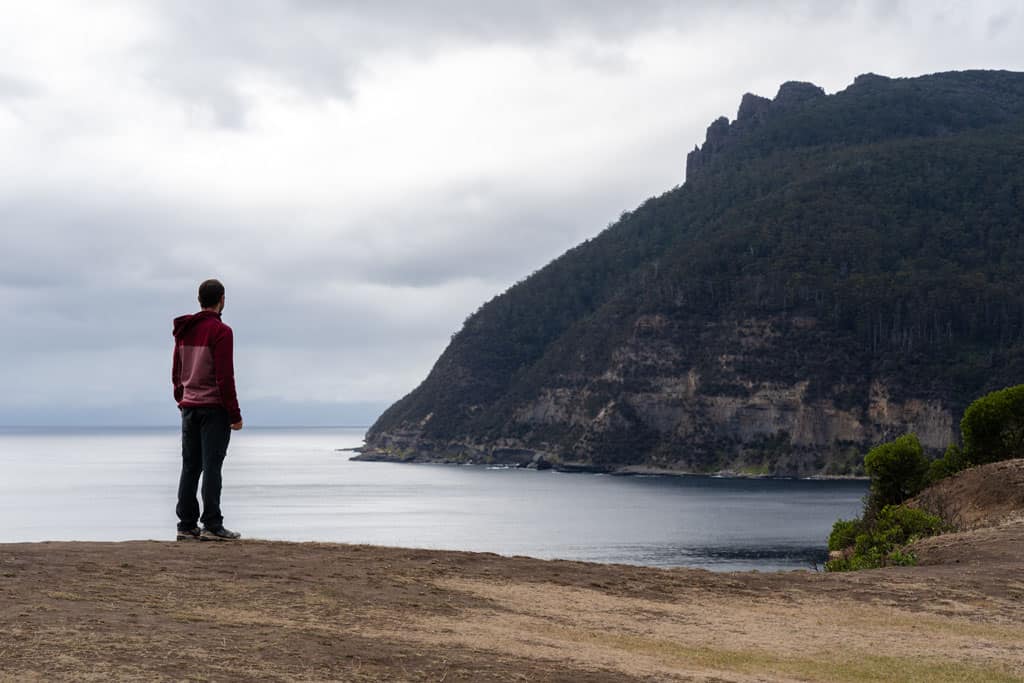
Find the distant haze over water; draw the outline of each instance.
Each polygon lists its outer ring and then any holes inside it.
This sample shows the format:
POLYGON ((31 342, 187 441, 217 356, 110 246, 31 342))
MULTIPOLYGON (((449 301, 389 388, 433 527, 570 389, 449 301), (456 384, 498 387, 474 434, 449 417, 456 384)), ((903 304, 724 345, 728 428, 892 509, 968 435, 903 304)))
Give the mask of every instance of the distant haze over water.
MULTIPOLYGON (((405 465, 351 462, 341 449, 361 444, 364 430, 349 428, 247 429, 234 434, 224 472, 224 522, 250 538, 302 541, 306 540, 493 552, 501 554, 660 566, 690 566, 724 570, 810 568, 823 559, 828 531, 836 518, 856 515, 867 484, 857 481, 749 480, 700 477, 618 477, 436 465, 405 465)), ((0 541, 173 539, 175 525, 174 506, 180 455, 179 434, 173 429, 4 429, 0 429, 0 466, 6 475, 0 483, 0 541)))

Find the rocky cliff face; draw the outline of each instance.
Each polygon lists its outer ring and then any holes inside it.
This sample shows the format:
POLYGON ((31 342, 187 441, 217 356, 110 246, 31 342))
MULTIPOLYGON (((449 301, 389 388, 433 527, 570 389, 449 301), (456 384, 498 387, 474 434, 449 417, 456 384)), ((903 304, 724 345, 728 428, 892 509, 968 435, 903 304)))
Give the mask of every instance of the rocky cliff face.
POLYGON ((419 423, 375 437, 365 459, 494 463, 528 466, 546 463, 566 470, 767 473, 793 476, 858 474, 864 447, 913 430, 927 449, 940 453, 956 438, 954 410, 946 401, 921 397, 895 397, 884 379, 861 377, 811 393, 809 379, 767 379, 758 367, 764 357, 787 352, 784 344, 794 336, 784 328, 810 329, 817 321, 801 318, 751 319, 727 322, 704 331, 696 348, 687 349, 664 315, 638 316, 631 336, 611 351, 607 365, 592 377, 567 367, 568 372, 553 377, 530 398, 516 403, 503 438, 481 438, 468 432, 453 439, 430 438, 426 429, 434 416, 428 413, 419 423), (709 348, 722 351, 710 356, 699 353, 709 348))
POLYGON ((745 94, 734 122, 721 118, 710 125, 705 142, 688 156, 686 185, 647 202, 613 226, 498 297, 471 316, 421 386, 390 408, 369 431, 363 459, 502 463, 573 470, 713 472, 801 475, 858 473, 865 449, 912 430, 930 452, 939 453, 955 439, 961 410, 981 392, 1024 381, 1024 168, 1024 75, 1004 72, 962 72, 904 80, 865 74, 843 92, 828 96, 814 84, 785 82, 772 100, 745 94))

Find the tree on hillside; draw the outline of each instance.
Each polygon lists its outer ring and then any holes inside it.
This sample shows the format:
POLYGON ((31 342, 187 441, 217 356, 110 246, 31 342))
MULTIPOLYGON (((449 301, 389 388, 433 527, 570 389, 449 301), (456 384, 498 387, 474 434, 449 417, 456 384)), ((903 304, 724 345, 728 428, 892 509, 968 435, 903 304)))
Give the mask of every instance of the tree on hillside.
POLYGON ((907 434, 893 441, 877 446, 871 450, 865 458, 865 469, 871 479, 869 504, 867 512, 878 511, 889 505, 897 505, 921 491, 926 483, 930 464, 922 449, 920 442, 915 434, 907 434))
POLYGON ((967 409, 961 422, 961 428, 965 458, 970 465, 975 465, 1015 458, 1024 457, 1024 385, 1018 385, 987 394, 972 403, 967 409))

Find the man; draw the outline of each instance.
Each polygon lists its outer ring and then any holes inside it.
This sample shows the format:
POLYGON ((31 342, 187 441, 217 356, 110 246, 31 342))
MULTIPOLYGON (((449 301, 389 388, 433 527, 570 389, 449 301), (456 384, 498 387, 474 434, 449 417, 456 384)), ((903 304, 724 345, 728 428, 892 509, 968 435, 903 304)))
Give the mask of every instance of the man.
POLYGON ((176 512, 178 517, 177 540, 201 540, 222 541, 240 539, 240 534, 224 528, 220 505, 222 481, 221 470, 232 430, 241 430, 243 424, 236 394, 233 365, 233 334, 231 328, 220 321, 225 302, 225 288, 217 279, 209 279, 199 285, 198 298, 201 311, 174 319, 173 334, 175 341, 172 371, 174 397, 180 409, 182 421, 182 468, 179 483, 176 512), (196 493, 201 473, 203 510, 201 519, 196 493), (203 524, 202 530, 197 526, 200 520, 203 524))

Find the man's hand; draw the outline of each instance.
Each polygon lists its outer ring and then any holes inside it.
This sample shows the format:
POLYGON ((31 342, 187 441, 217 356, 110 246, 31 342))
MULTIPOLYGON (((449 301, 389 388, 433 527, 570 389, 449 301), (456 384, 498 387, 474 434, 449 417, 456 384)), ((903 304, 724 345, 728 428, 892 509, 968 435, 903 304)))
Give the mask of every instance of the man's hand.
POLYGON ((234 423, 230 425, 230 429, 233 430, 237 431, 242 429, 243 427, 243 421, 241 420, 236 423, 234 423))

